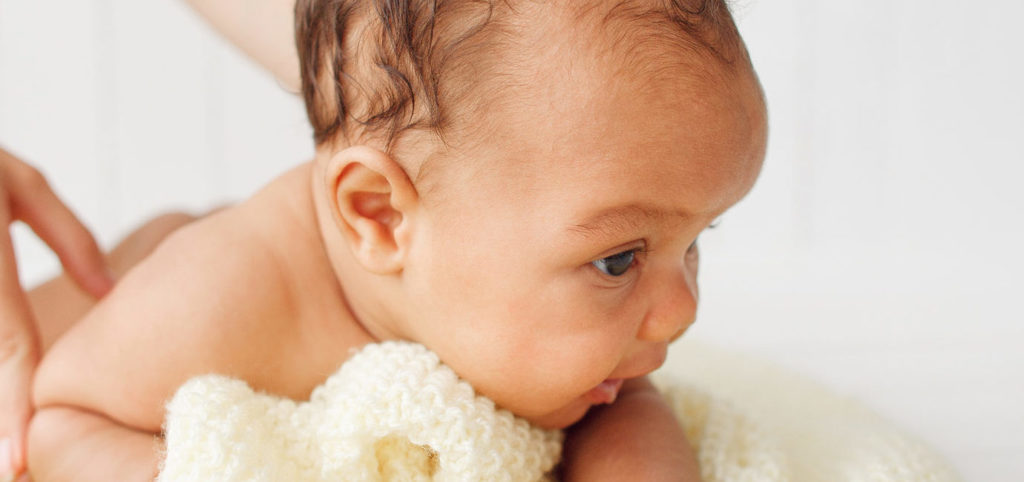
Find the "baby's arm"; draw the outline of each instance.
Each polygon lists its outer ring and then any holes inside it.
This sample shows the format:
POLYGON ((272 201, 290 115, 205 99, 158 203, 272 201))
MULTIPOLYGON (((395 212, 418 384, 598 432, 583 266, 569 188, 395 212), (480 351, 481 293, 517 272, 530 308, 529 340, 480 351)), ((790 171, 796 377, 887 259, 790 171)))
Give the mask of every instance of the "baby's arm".
POLYGON ((183 381, 198 374, 218 372, 248 380, 255 386, 280 391, 273 383, 282 368, 277 352, 288 347, 288 337, 275 325, 259 324, 260 319, 288 318, 279 310, 288 305, 282 299, 284 290, 270 281, 279 278, 269 270, 267 260, 254 255, 253 242, 229 227, 233 224, 219 214, 186 227, 171 235, 157 250, 120 281, 116 288, 61 338, 45 356, 36 376, 34 397, 38 410, 29 430, 29 469, 37 480, 153 480, 159 457, 154 447, 164 416, 163 404, 183 381))
POLYGON ((586 417, 568 430, 563 453, 562 481, 616 481, 633 480, 656 481, 700 481, 699 466, 682 429, 665 400, 646 378, 627 381, 615 403, 607 406, 594 407, 586 417))
POLYGON ((159 451, 159 440, 152 435, 114 423, 107 417, 73 408, 52 407, 38 412, 33 418, 29 469, 35 481, 100 480, 149 481, 155 477, 157 464, 156 455, 159 451))

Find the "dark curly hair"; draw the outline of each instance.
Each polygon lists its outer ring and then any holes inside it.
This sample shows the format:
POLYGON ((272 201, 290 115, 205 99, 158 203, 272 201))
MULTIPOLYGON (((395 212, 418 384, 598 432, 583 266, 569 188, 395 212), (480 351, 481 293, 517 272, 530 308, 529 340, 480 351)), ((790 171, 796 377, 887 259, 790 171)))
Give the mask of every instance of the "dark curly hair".
MULTIPOLYGON (((517 35, 525 22, 544 21, 519 12, 526 2, 511 0, 298 0, 296 6, 296 39, 300 59, 303 95, 317 145, 343 137, 349 142, 364 142, 371 138, 390 150, 398 137, 411 130, 428 131, 447 144, 446 138, 467 113, 485 112, 490 97, 501 95, 502 84, 492 80, 505 74, 517 63, 513 47, 524 40, 517 35)), ((639 46, 650 40, 716 59, 719 65, 729 66, 740 60, 745 66, 750 62, 724 0, 620 0, 616 2, 589 0, 565 4, 579 20, 589 16, 598 20, 590 24, 607 29, 612 42, 630 42, 639 46)), ((631 52, 622 58, 627 62, 638 57, 631 52)))

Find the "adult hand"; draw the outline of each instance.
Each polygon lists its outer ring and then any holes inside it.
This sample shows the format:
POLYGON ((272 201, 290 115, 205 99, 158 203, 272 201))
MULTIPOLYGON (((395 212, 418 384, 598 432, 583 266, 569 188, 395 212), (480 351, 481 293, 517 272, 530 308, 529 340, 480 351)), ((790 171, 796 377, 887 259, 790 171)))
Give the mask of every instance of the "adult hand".
MULTIPOLYGON (((6 229, 16 220, 23 221, 56 253, 68 275, 87 293, 99 299, 112 287, 113 282, 97 244, 88 230, 56 196, 38 170, 0 148, 0 223, 6 229)), ((31 381, 41 354, 34 319, 18 277, 17 266, 9 231, 0 232, 0 480, 22 473, 25 468, 25 438, 27 425, 32 413, 31 396, 31 381)))

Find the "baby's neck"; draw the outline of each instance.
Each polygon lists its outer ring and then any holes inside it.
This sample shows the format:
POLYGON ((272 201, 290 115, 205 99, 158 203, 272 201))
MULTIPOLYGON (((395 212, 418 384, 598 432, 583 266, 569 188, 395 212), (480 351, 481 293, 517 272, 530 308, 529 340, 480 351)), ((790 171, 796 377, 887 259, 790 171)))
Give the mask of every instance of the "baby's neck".
POLYGON ((330 266, 333 281, 338 289, 337 299, 344 304, 345 311, 352 322, 358 325, 375 341, 404 339, 395 328, 397 320, 401 318, 402 304, 392 280, 369 272, 360 264, 353 254, 349 244, 331 211, 327 201, 333 193, 327 193, 323 177, 317 171, 318 167, 315 160, 309 171, 309 198, 314 208, 306 212, 315 213, 318 248, 323 254, 324 266, 330 266))
POLYGON ((297 322, 317 324, 346 339, 360 339, 364 342, 374 341, 349 307, 342 281, 335 268, 346 253, 338 249, 329 249, 328 243, 345 248, 332 238, 331 233, 322 231, 320 203, 315 201, 317 190, 311 181, 315 163, 310 162, 301 165, 283 174, 240 207, 255 228, 260 241, 279 269, 284 286, 289 292, 290 305, 288 310, 297 322))

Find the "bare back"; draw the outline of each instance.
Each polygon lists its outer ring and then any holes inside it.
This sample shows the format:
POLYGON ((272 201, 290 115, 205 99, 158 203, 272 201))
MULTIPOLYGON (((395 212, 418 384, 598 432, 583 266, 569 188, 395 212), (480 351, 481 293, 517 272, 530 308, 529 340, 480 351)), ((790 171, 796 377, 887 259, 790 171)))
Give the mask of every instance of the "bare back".
POLYGON ((40 365, 35 385, 36 406, 74 406, 97 412, 127 426, 152 433, 159 433, 164 414, 163 404, 186 379, 214 372, 246 380, 256 389, 303 400, 349 356, 351 349, 373 341, 347 310, 340 284, 329 266, 319 233, 310 190, 309 164, 287 172, 244 203, 216 213, 174 232, 150 255, 125 276, 114 289, 52 347, 40 365))

